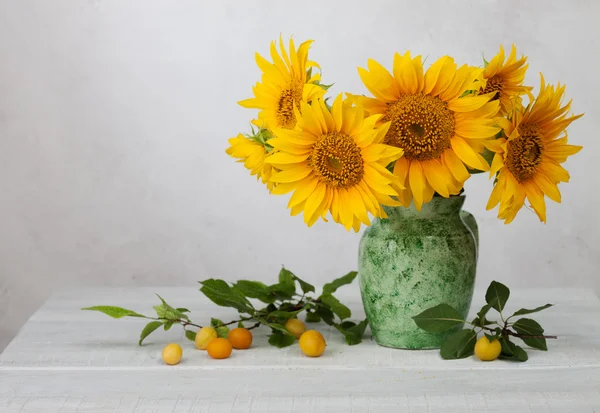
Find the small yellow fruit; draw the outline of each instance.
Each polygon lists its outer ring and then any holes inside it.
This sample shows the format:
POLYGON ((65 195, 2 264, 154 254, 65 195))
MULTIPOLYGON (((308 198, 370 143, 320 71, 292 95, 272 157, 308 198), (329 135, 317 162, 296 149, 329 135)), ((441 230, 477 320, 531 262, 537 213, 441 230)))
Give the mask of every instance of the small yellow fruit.
POLYGON ((226 339, 222 338, 218 338, 211 341, 207 347, 207 351, 210 357, 217 359, 223 359, 227 358, 231 355, 232 351, 232 344, 226 339))
POLYGON ((181 360, 182 356, 182 349, 180 345, 175 343, 170 343, 165 346, 162 352, 162 356, 164 363, 170 365, 174 365, 178 364, 181 360))
POLYGON ((502 348, 501 344, 497 338, 490 342, 486 336, 482 336, 477 342, 474 350, 475 354, 480 360, 485 361, 492 361, 498 358, 501 352, 502 348))
POLYGON ((293 319, 288 319, 285 325, 285 327, 290 333, 293 336, 298 340, 301 336, 306 330, 306 325, 301 320, 291 318, 293 319))
POLYGON ((325 350, 326 346, 326 342, 324 338, 320 332, 313 330, 309 330, 304 332, 301 336, 299 340, 299 345, 302 352, 306 355, 310 357, 318 357, 322 355, 325 350))
POLYGON ((249 330, 244 328, 235 328, 228 333, 228 341, 232 344, 233 348, 240 350, 248 349, 251 345, 253 340, 253 336, 249 330))
POLYGON ((197 333, 195 339, 195 344, 198 349, 202 350, 206 350, 209 343, 213 340, 217 338, 217 331, 212 327, 202 327, 197 333))

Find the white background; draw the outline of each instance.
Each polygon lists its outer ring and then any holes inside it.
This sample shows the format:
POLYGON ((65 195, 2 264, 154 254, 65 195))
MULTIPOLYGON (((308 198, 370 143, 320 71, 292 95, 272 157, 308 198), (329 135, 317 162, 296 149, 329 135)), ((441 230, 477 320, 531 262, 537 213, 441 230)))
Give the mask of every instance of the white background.
POLYGON ((394 51, 428 55, 428 63, 446 53, 461 62, 479 64, 482 52, 492 58, 501 43, 508 47, 514 42, 530 59, 529 83, 537 87, 541 70, 549 82, 565 82, 575 111, 587 114, 570 128, 571 141, 586 148, 566 165, 572 176, 571 184, 562 184, 563 205, 548 204, 548 225, 540 224, 533 213, 524 209, 513 224, 506 226, 484 207, 492 185, 483 174, 467 182, 467 208, 477 216, 482 231, 478 285, 497 279, 514 288, 525 286, 588 286, 600 291, 598 164, 599 141, 599 32, 600 2, 592 0, 362 1, 302 1, 0 0, 0 349, 53 290, 72 285, 186 285, 196 289, 195 280, 211 277, 273 280, 282 263, 309 281, 319 282, 355 269, 359 234, 347 233, 340 225, 320 223, 307 229, 299 217, 289 217, 285 197, 272 196, 225 153, 228 138, 247 130, 248 121, 256 114, 235 104, 251 95, 251 85, 260 78, 253 52, 268 53, 269 42, 282 33, 299 41, 315 39, 310 56, 321 64, 325 83, 336 82, 332 92, 365 92, 355 69, 371 56, 390 68, 394 51))

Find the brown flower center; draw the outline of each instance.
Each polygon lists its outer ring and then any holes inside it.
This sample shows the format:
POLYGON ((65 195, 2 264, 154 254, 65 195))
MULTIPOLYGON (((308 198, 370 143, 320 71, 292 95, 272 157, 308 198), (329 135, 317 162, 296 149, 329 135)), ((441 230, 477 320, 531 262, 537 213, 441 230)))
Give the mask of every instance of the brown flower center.
POLYGON ((316 174, 322 181, 331 186, 342 188, 354 186, 360 182, 364 173, 364 163, 360 149, 351 137, 343 133, 335 132, 322 135, 315 145, 310 158, 311 165, 316 174))
POLYGON ((454 134, 454 113, 448 109, 447 104, 437 97, 423 94, 404 94, 396 101, 389 104, 386 114, 382 118, 383 122, 392 121, 384 142, 387 144, 402 148, 407 159, 412 160, 425 160, 439 158, 443 151, 450 147, 450 141, 454 134))
POLYGON ((286 129, 291 129, 295 127, 296 123, 296 118, 294 112, 294 105, 300 110, 299 103, 302 100, 303 84, 297 85, 292 84, 287 88, 282 90, 277 106, 276 118, 277 120, 277 126, 286 129))
POLYGON ((523 183, 534 176, 542 160, 543 150, 544 150, 542 141, 540 137, 542 131, 537 124, 523 124, 518 127, 520 137, 508 143, 508 149, 506 161, 506 166, 519 183, 523 183))
POLYGON ((494 96, 491 101, 499 99, 502 92, 503 84, 503 79, 499 75, 495 75, 487 80, 485 88, 481 89, 479 93, 480 95, 495 92, 494 96))

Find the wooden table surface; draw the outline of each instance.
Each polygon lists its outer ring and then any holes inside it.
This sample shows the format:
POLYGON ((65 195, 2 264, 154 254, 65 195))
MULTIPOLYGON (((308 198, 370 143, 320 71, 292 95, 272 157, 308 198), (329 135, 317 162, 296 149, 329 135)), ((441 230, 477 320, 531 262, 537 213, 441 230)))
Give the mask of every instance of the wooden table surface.
MULTIPOLYGON (((442 361, 437 351, 401 351, 377 346, 369 337, 359 346, 347 346, 338 333, 321 324, 315 326, 325 334, 328 346, 324 356, 314 359, 304 357, 296 345, 283 350, 267 345, 268 329, 255 329, 253 349, 236 352, 227 360, 213 360, 184 338, 180 327, 175 326, 168 332, 156 331, 142 348, 136 344, 145 319, 112 319, 100 313, 84 312, 78 309, 92 305, 118 305, 151 315, 158 292, 172 305, 190 307, 194 322, 206 323, 211 316, 228 320, 236 317, 233 310, 216 306, 203 297, 194 286, 180 287, 78 289, 56 294, 32 317, 0 356, 0 412, 41 412, 45 413, 90 412, 100 413, 181 412, 418 412, 600 412, 600 301, 591 291, 579 289, 516 290, 509 301, 508 311, 552 302, 558 305, 534 316, 545 328, 547 333, 559 335, 559 340, 549 341, 549 352, 530 350, 528 363, 500 361, 484 363, 472 358, 454 361, 442 361), (160 356, 162 346, 171 341, 182 343, 185 356, 179 366, 163 366, 160 356)), ((340 290, 353 310, 353 318, 363 317, 357 285, 340 290)), ((480 307, 483 291, 475 295, 474 312, 480 307)))

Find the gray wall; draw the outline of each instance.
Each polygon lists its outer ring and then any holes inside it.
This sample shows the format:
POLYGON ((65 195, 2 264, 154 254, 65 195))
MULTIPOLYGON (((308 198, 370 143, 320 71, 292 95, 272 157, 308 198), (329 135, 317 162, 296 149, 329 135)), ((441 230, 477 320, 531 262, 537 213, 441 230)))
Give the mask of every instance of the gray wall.
POLYGON ((530 56, 529 82, 537 87, 541 70, 549 82, 566 82, 568 96, 574 99, 573 110, 588 114, 569 129, 572 141, 586 148, 567 165, 573 182, 562 186, 563 205, 548 204, 548 225, 540 224, 532 212, 524 209, 514 224, 506 227, 484 208, 492 185, 483 174, 467 182, 467 207, 480 219, 482 243, 478 283, 485 284, 496 278, 513 287, 564 285, 600 288, 598 191, 598 87, 600 2, 591 0, 363 1, 305 1, 0 0, 0 349, 53 290, 72 285, 186 285, 195 289, 195 281, 206 277, 271 279, 283 263, 312 282, 354 269, 359 235, 347 232, 340 226, 320 223, 308 230, 298 217, 290 219, 285 198, 271 196, 224 153, 228 138, 244 130, 254 112, 240 108, 235 102, 249 96, 259 73, 253 61, 254 50, 267 54, 269 41, 281 34, 316 39, 310 55, 323 66, 324 82, 337 82, 331 92, 365 91, 355 69, 371 57, 390 67, 393 53, 408 49, 433 61, 442 54, 452 54, 458 61, 478 64, 483 51, 488 58, 497 52, 498 45, 516 43, 518 50, 530 56))

